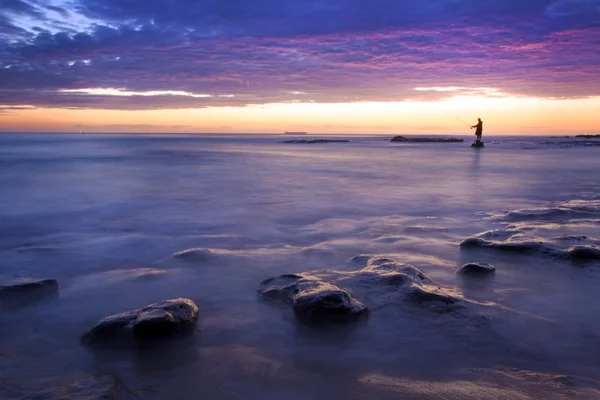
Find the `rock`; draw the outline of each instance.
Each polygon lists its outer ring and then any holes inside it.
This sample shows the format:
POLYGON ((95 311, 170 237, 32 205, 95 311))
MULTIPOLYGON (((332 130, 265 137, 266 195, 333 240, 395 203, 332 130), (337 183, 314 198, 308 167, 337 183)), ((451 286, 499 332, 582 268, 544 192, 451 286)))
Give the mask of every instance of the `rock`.
POLYGON ((35 299, 49 295, 54 294, 58 292, 58 281, 55 279, 43 279, 23 278, 7 282, 7 283, 0 285, 0 300, 10 300, 31 299, 35 299))
MULTIPOLYGON (((410 306, 425 306, 428 310, 446 312, 463 308, 466 301, 448 290, 435 286, 432 280, 422 272, 413 266, 398 263, 386 258, 371 257, 364 268, 351 272, 327 270, 285 275, 265 280, 258 286, 258 292, 265 297, 281 301, 291 306, 296 316, 302 319, 312 321, 329 321, 350 320, 366 313, 371 306, 378 308, 390 305, 403 304, 410 306), (369 299, 370 305, 366 305, 352 295, 355 290, 369 299)), ((357 260, 364 261, 364 255, 357 260)))
POLYGON ((577 230, 590 223, 595 222, 600 214, 600 199, 572 200, 543 207, 506 211, 492 215, 490 220, 506 225, 502 228, 486 231, 465 239, 459 244, 462 249, 478 248, 485 249, 492 249, 497 251, 550 256, 558 259, 576 261, 600 260, 600 240, 588 234, 578 234, 577 230), (556 235, 564 231, 569 234, 556 235))
POLYGON ((578 138, 593 139, 600 139, 600 134, 595 135, 589 134, 581 134, 574 137, 578 138))
POLYGON ((490 246, 492 242, 481 238, 475 237, 471 237, 464 240, 460 243, 460 247, 462 248, 479 247, 488 247, 490 246))
POLYGON ((390 140, 393 142, 410 142, 427 143, 431 142, 446 143, 460 143, 464 142, 464 139, 452 138, 408 138, 404 136, 396 136, 390 140))
POLYGON ((347 261, 350 262, 360 264, 366 264, 372 257, 368 255, 362 254, 363 255, 358 255, 351 258, 347 261))
POLYGON ((215 256, 214 252, 212 250, 204 248, 191 248, 193 249, 188 249, 173 253, 172 256, 178 259, 194 261, 204 261, 209 259, 215 256))
MULTIPOLYGON (((296 315, 305 320, 312 321, 319 321, 337 319, 351 319, 360 315, 367 311, 367 307, 352 297, 349 291, 328 283, 321 282, 311 283, 305 286, 293 297, 293 307, 296 315)), ((303 282, 298 282, 301 287, 303 282)))
POLYGON ((464 275, 473 275, 471 276, 480 275, 491 274, 495 273, 495 267, 489 264, 483 263, 469 263, 464 265, 456 272, 464 275))
POLYGON ((448 312, 463 307, 459 299, 445 292, 443 289, 428 285, 423 286, 415 285, 411 285, 405 292, 405 300, 418 306, 426 306, 431 310, 435 312, 448 312))
POLYGON ((574 259, 589 260, 600 260, 600 248, 595 247, 583 246, 576 246, 566 250, 569 257, 574 259))
POLYGON ((164 337, 191 331, 196 326, 198 318, 198 309, 195 303, 188 299, 180 298, 160 302, 149 305, 141 309, 133 310, 103 318, 82 335, 82 340, 86 343, 135 337, 140 338, 147 338, 164 337))
POLYGON ((271 278, 264 281, 259 285, 258 292, 267 297, 276 298, 287 303, 291 304, 297 316, 305 320, 314 321, 349 319, 356 317, 368 310, 362 303, 353 298, 349 291, 311 277, 305 279, 302 275, 288 274, 275 278, 271 278))
POLYGON ((524 239, 519 239, 514 237, 507 240, 499 241, 492 241, 477 237, 472 237, 464 240, 460 244, 460 248, 489 248, 507 251, 528 253, 527 252, 543 251, 550 253, 557 251, 549 245, 540 240, 524 239))

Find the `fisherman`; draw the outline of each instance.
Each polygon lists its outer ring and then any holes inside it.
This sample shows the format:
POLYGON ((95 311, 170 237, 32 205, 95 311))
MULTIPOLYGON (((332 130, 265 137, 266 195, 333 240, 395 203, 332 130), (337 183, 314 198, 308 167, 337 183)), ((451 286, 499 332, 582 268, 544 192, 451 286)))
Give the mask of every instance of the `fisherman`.
POLYGON ((472 126, 471 125, 471 129, 476 128, 476 130, 475 135, 477 136, 476 143, 481 143, 482 132, 483 128, 483 123, 481 119, 482 118, 478 118, 478 122, 476 125, 472 126))

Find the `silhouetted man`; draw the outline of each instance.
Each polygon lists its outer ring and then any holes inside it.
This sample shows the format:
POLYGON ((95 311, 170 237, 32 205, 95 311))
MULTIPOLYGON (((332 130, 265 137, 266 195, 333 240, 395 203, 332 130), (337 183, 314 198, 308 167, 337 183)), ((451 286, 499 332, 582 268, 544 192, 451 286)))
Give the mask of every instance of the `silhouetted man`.
POLYGON ((480 143, 481 141, 483 127, 483 123, 481 119, 482 118, 478 118, 478 122, 476 125, 472 126, 471 125, 471 129, 476 128, 476 130, 475 135, 477 136, 476 143, 480 143))

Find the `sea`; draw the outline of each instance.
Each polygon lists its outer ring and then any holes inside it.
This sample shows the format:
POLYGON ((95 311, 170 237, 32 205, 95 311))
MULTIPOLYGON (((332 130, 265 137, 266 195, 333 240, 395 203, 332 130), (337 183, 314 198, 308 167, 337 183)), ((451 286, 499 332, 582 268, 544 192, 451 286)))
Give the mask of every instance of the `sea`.
POLYGON ((60 287, 57 296, 0 307, 0 399, 16 399, 592 399, 600 399, 600 257, 600 140, 571 137, 484 136, 485 148, 471 148, 472 135, 462 143, 390 143, 391 136, 304 136, 296 139, 346 139, 347 143, 282 143, 293 138, 284 135, 0 134, 0 285, 22 278, 57 278, 60 287), (380 290, 376 285, 351 287, 353 296, 369 308, 368 317, 354 322, 310 324, 297 318, 291 305, 261 296, 256 289, 267 278, 318 271, 352 273, 379 257, 416 267, 460 306, 444 312, 426 305, 405 302, 399 289, 380 290), (199 322, 193 334, 149 344, 90 348, 79 341, 82 334, 100 318, 180 296, 193 300, 199 307, 199 322), (465 263, 493 264, 496 273, 484 278, 463 276, 456 272, 465 263))

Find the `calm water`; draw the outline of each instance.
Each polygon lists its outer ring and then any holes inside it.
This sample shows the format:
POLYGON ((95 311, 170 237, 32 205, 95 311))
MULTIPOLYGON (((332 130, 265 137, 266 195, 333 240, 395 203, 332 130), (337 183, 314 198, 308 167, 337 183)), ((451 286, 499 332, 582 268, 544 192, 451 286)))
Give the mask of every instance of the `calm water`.
POLYGON ((350 137, 351 143, 301 145, 280 143, 284 136, 188 136, 0 135, 0 281, 29 276, 58 278, 61 290, 58 298, 0 312, 0 398, 56 398, 78 382, 109 377, 119 382, 118 398, 316 399, 427 398, 600 398, 600 302, 596 301, 600 262, 575 263, 543 254, 526 254, 488 250, 461 250, 458 245, 465 238, 492 229, 512 228, 556 244, 559 237, 586 236, 584 244, 597 245, 600 234, 600 147, 570 139, 542 138, 486 138, 486 149, 474 150, 468 144, 390 144, 386 137, 350 137), (275 275, 321 269, 350 270, 360 268, 347 260, 360 254, 383 255, 416 266, 441 285, 485 306, 485 324, 477 318, 432 314, 392 302, 374 310, 367 321, 349 326, 312 328, 296 322, 289 308, 260 300, 255 291, 261 281, 275 275), (193 337, 147 349, 127 349, 92 352, 78 344, 81 333, 99 318, 172 297, 190 297, 200 307, 200 321, 193 337), (467 261, 492 262, 498 269, 493 283, 470 287, 456 277, 455 269, 467 261), (210 248, 214 255, 207 260, 180 260, 172 253, 191 248, 210 248))

